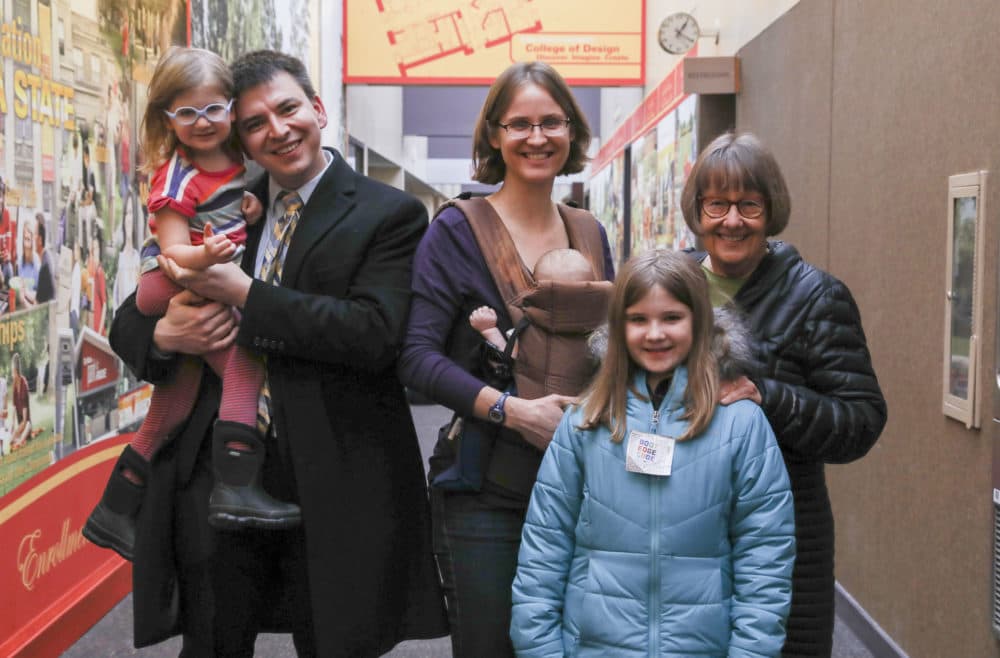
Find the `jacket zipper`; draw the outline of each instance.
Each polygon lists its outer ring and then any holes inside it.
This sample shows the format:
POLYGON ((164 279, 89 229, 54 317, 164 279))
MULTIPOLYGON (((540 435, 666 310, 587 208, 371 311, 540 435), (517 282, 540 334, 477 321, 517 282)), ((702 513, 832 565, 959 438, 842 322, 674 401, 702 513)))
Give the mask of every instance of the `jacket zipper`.
MULTIPOLYGON (((650 476, 651 505, 650 530, 651 537, 650 556, 650 584, 648 597, 649 615, 649 629, 648 634, 649 656, 659 656, 658 641, 659 590, 659 562, 658 558, 659 546, 659 476, 650 476)), ((650 432, 656 435, 660 417, 659 409, 654 409, 652 417, 650 432)))

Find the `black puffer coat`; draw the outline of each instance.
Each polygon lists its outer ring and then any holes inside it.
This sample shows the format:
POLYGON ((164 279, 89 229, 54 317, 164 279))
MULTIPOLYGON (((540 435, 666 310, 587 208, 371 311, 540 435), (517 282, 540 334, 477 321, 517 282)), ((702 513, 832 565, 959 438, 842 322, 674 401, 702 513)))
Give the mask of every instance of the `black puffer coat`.
POLYGON ((751 377, 762 395, 762 406, 781 447, 791 481, 795 505, 797 554, 793 577, 793 595, 784 656, 827 656, 831 655, 834 612, 834 522, 824 475, 824 463, 845 463, 862 457, 874 444, 886 423, 887 409, 871 363, 857 307, 847 287, 836 278, 804 262, 793 246, 778 242, 769 243, 767 254, 733 300, 746 314, 752 335, 755 369, 751 377))

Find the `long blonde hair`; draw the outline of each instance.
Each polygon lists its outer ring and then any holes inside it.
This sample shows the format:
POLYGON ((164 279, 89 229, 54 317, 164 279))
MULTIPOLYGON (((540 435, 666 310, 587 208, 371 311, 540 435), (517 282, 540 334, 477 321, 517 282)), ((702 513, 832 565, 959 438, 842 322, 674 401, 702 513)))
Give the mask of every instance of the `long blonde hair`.
MULTIPOLYGON (((164 110, 169 110, 175 98, 180 94, 196 86, 207 85, 215 86, 229 98, 233 98, 234 88, 233 79, 228 66, 219 55, 204 49, 174 46, 168 49, 155 68, 149 86, 146 106, 140 130, 142 137, 142 150, 145 157, 144 169, 148 172, 154 171, 174 153, 180 143, 171 128, 164 110)), ((234 127, 226 148, 235 156, 241 152, 234 127)))
POLYGON ((691 258, 679 252, 666 250, 650 250, 634 257, 626 263, 616 278, 609 310, 607 352, 595 377, 581 403, 583 418, 581 429, 588 429, 603 425, 612 430, 612 441, 621 443, 626 433, 627 393, 630 388, 637 395, 645 398, 645 392, 632 388, 638 366, 631 360, 626 343, 626 309, 637 303, 657 285, 689 308, 692 313, 692 346, 685 363, 688 371, 688 380, 683 400, 685 408, 682 418, 690 422, 688 429, 678 440, 685 440, 699 435, 711 422, 718 399, 719 376, 717 359, 711 348, 714 325, 713 309, 710 303, 707 280, 699 265, 691 258))

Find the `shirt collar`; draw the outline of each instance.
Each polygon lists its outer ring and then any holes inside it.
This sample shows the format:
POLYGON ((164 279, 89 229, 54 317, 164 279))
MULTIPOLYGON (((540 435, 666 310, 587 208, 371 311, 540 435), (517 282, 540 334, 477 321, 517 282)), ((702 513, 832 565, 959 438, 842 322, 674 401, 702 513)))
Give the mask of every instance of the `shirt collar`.
MULTIPOLYGON (((323 176, 333 161, 334 157, 332 153, 325 149, 321 149, 325 160, 325 165, 322 170, 312 179, 296 190, 290 190, 297 193, 302 201, 303 207, 307 204, 312 194, 323 176)), ((269 207, 273 213, 276 212, 275 206, 278 195, 282 193, 285 189, 277 184, 275 180, 269 174, 268 179, 268 193, 269 207)))

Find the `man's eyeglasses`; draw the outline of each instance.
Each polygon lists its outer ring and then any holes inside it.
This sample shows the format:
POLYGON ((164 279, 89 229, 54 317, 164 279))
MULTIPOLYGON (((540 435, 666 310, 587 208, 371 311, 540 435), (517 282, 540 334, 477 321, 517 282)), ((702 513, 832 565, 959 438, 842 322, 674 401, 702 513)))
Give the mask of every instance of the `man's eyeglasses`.
POLYGON ((497 123, 497 125, 505 130, 510 138, 515 139, 521 139, 529 137, 532 133, 534 128, 538 127, 545 136, 552 137, 556 137, 565 135, 572 120, 554 117, 550 117, 543 119, 542 123, 535 124, 523 119, 514 120, 507 124, 497 123))
POLYGON ((210 122, 217 123, 228 120, 233 101, 231 98, 227 103, 213 103, 200 108, 188 106, 179 107, 174 111, 164 110, 165 114, 171 119, 184 126, 191 125, 197 122, 199 118, 204 117, 210 122))
POLYGON ((730 201, 726 199, 718 198, 700 198, 701 208, 704 213, 708 216, 716 219, 725 217, 729 213, 731 206, 736 205, 739 215, 746 219, 755 219, 760 217, 764 212, 764 206, 759 202, 754 200, 744 199, 737 201, 730 201))

